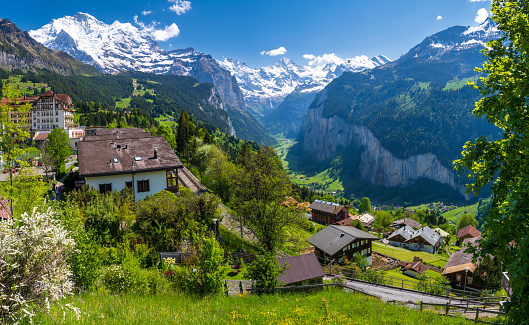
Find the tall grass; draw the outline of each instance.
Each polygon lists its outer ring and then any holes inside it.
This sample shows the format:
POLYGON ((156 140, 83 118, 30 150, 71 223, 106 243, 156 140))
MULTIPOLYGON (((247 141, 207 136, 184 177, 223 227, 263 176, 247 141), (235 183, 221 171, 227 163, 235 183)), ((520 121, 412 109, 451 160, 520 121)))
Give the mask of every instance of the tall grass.
POLYGON ((349 293, 333 288, 313 294, 300 294, 224 297, 201 298, 180 293, 168 293, 151 296, 125 295, 114 296, 104 292, 92 293, 70 298, 66 301, 83 310, 79 320, 74 316, 67 313, 65 317, 59 307, 53 306, 50 315, 40 314, 34 320, 43 324, 170 324, 293 324, 297 325, 306 324, 468 324, 472 323, 462 318, 450 318, 437 315, 432 312, 422 312, 409 309, 403 306, 384 303, 375 298, 357 293, 349 293))

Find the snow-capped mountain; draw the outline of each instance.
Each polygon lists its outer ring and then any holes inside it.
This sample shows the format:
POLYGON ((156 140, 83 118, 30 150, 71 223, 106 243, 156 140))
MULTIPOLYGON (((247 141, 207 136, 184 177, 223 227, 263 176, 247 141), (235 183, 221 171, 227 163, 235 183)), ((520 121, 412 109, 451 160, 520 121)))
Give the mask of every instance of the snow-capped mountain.
POLYGON ((287 96, 297 89, 300 93, 316 92, 322 90, 329 82, 338 77, 344 72, 357 72, 377 67, 392 61, 386 57, 382 55, 371 59, 366 56, 360 56, 342 61, 337 63, 332 63, 316 66, 305 66, 299 65, 287 58, 282 58, 277 64, 257 69, 253 69, 249 67, 243 62, 232 59, 227 59, 217 62, 222 66, 233 74, 237 79, 237 81, 243 92, 247 107, 258 113, 265 114, 279 105, 287 96))
POLYGON ((82 62, 93 65, 100 71, 106 73, 113 73, 132 70, 160 74, 169 74, 191 76, 195 78, 200 82, 208 82, 213 83, 219 92, 226 107, 246 112, 243 95, 231 74, 223 68, 209 55, 196 51, 191 48, 172 51, 166 51, 161 48, 147 29, 140 29, 129 23, 122 23, 116 21, 110 25, 103 23, 87 13, 78 13, 73 16, 67 16, 54 20, 37 30, 28 31, 30 35, 37 41, 50 48, 66 52, 82 62))

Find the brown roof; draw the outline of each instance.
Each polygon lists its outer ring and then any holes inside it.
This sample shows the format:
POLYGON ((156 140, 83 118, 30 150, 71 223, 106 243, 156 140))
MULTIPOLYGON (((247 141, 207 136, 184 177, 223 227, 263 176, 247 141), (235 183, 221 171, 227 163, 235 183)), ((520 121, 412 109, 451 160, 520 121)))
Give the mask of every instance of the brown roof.
MULTIPOLYGON (((71 105, 72 103, 70 96, 66 94, 55 94, 53 91, 49 90, 37 98, 44 97, 52 97, 64 103, 64 104, 71 105)), ((70 111, 74 111, 69 107, 64 107, 65 110, 70 111)))
POLYGON ((12 213, 11 208, 7 199, 1 198, 0 199, 0 220, 4 219, 8 219, 11 217, 12 213))
POLYGON ((47 139, 49 133, 41 133, 37 135, 34 138, 35 141, 43 141, 47 139))
POLYGON ((347 218, 334 223, 334 225, 350 226, 354 220, 358 219, 351 216, 347 218))
POLYGON ((457 239, 470 235, 472 237, 479 237, 481 236, 481 232, 471 225, 469 225, 459 230, 457 237, 457 239))
POLYGON ((422 224, 410 218, 405 218, 403 219, 397 220, 392 223, 391 226, 395 227, 396 226, 400 226, 405 225, 409 226, 413 228, 422 228, 422 224))
POLYGON ((286 285, 298 282, 325 276, 325 274, 315 254, 310 252, 310 254, 302 255, 279 259, 278 261, 281 266, 287 264, 291 267, 284 271, 282 275, 278 277, 278 281, 284 281, 286 285))
POLYGON ((468 263, 464 264, 461 264, 446 268, 443 270, 442 275, 448 275, 446 274, 456 273, 460 272, 465 271, 465 268, 468 267, 470 272, 474 272, 476 265, 472 263, 468 263))
POLYGON ((420 274, 428 270, 428 267, 421 262, 422 261, 418 261, 410 263, 409 263, 402 269, 405 270, 412 270, 420 274))
POLYGON ((344 207, 345 206, 336 203, 328 202, 320 200, 315 200, 309 207, 310 209, 320 211, 327 212, 325 213, 338 214, 344 207))
POLYGON ((18 98, 13 101, 11 99, 7 98, 2 98, 0 101, 0 105, 9 105, 13 107, 21 106, 26 104, 28 103, 32 104, 35 100, 39 98, 40 97, 32 97, 25 96, 18 98))
POLYGON ((81 177, 131 173, 171 169, 182 168, 183 166, 179 159, 167 142, 164 137, 160 136, 156 137, 146 136, 146 137, 130 139, 109 139, 89 141, 82 141, 78 142, 78 151, 79 171, 81 177), (154 148, 157 148, 157 159, 154 158, 154 148))
POLYGON ((472 254, 466 253, 466 245, 467 243, 471 243, 471 245, 475 247, 479 245, 479 244, 478 240, 481 238, 468 238, 464 240, 464 243, 460 251, 455 252, 451 255, 444 268, 446 269, 459 265, 470 264, 468 263, 472 264, 473 256, 472 254))
POLYGON ((84 139, 85 141, 104 140, 109 140, 113 139, 114 140, 128 139, 148 137, 152 135, 143 129, 137 128, 114 128, 110 129, 94 129, 95 135, 86 135, 84 139))

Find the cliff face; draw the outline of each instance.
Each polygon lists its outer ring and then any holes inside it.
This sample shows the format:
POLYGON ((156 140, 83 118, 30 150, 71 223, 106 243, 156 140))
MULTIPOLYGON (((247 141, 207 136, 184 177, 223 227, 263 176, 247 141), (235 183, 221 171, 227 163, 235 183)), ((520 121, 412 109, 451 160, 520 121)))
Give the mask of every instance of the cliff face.
POLYGON ((427 178, 440 183, 448 185, 463 194, 464 188, 460 185, 456 184, 453 171, 442 165, 435 155, 431 153, 415 155, 405 159, 400 159, 395 157, 381 145, 379 141, 368 128, 349 123, 336 116, 329 118, 323 118, 322 111, 326 97, 326 89, 316 97, 315 107, 308 110, 305 125, 303 147, 304 151, 310 152, 320 161, 333 157, 340 148, 346 148, 352 144, 356 150, 361 150, 359 169, 361 176, 376 186, 396 187, 409 185, 420 178, 427 178))

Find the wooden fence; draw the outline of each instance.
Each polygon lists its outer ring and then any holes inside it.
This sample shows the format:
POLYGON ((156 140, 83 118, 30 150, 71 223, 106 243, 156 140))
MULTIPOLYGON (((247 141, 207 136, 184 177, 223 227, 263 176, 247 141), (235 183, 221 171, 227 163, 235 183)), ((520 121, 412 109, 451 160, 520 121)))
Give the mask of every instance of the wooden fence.
POLYGON ((496 316, 504 316, 506 313, 499 310, 501 304, 497 303, 498 310, 492 310, 489 308, 494 308, 494 304, 484 304, 481 309, 479 306, 469 306, 468 300, 465 307, 465 303, 453 304, 450 301, 445 304, 427 303, 420 301, 420 309, 422 312, 424 308, 428 306, 441 309, 443 312, 439 313, 446 316, 455 316, 450 314, 452 310, 455 314, 463 312, 465 314, 471 313, 475 313, 474 322, 489 324, 494 324, 498 322, 490 322, 483 320, 479 319, 480 312, 482 316, 487 314, 491 314, 496 316))

